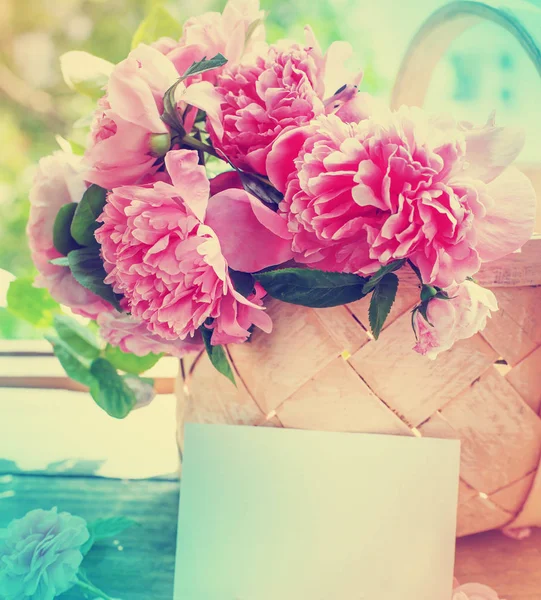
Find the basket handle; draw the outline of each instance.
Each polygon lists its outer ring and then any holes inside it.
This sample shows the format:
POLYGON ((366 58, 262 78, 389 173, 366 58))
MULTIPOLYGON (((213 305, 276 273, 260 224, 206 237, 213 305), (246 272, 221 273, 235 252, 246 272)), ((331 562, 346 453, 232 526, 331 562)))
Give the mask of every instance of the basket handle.
MULTIPOLYGON (((391 96, 391 108, 396 109, 403 104, 421 107, 424 103, 434 69, 452 42, 462 33, 483 21, 490 21, 499 25, 513 35, 519 42, 529 57, 541 78, 541 9, 525 0, 480 1, 461 0, 451 2, 435 11, 423 24, 411 42, 402 61, 391 96)), ((538 201, 536 232, 535 237, 539 239, 541 232, 541 164, 520 164, 520 168, 530 179, 537 193, 538 201)))
POLYGON ((436 65, 450 45, 460 34, 483 21, 491 21, 499 25, 515 36, 530 58, 541 78, 541 10, 525 0, 509 0, 497 2, 482 2, 462 0, 452 2, 435 11, 425 22, 414 37, 402 61, 391 96, 391 105, 394 110, 401 105, 422 106, 436 65))

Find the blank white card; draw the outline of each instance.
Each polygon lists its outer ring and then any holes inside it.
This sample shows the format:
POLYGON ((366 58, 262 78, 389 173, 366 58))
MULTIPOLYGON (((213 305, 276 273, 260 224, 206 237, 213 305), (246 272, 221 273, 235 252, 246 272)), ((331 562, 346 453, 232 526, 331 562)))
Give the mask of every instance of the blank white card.
POLYGON ((178 530, 178 545, 175 584, 175 600, 447 600, 451 597, 454 557, 459 468, 459 441, 350 433, 317 432, 267 428, 188 424, 186 430, 178 530))

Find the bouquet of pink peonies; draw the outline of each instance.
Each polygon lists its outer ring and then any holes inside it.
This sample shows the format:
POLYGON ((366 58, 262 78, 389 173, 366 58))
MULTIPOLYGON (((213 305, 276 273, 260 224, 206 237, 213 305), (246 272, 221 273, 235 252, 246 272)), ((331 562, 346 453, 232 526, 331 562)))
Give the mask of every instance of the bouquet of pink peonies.
MULTIPOLYGON (((419 301, 412 313, 412 349, 431 358, 482 329, 497 304, 493 294, 473 280, 483 264, 520 249, 533 233, 536 205, 535 191, 526 176, 511 165, 523 146, 523 133, 497 126, 493 116, 480 128, 404 106, 393 112, 359 89, 363 74, 346 69, 351 50, 346 43, 336 42, 324 53, 308 26, 305 41, 266 44, 264 16, 256 0, 230 0, 222 13, 208 13, 186 21, 179 37, 147 38, 156 25, 138 30, 139 43, 117 66, 79 52, 62 57, 64 77, 73 88, 99 95, 84 155, 78 156, 65 149, 41 160, 32 191, 28 234, 40 286, 75 313, 96 320, 102 339, 125 353, 181 356, 205 348, 215 368, 234 379, 223 345, 247 343, 255 326, 272 336, 272 322, 265 310, 265 298, 321 309, 350 303, 370 294, 369 320, 373 335, 377 339, 398 292, 401 269, 413 270, 419 281, 419 301)), ((115 413, 100 395, 99 385, 112 375, 97 356, 84 378, 99 404, 115 416, 124 416, 135 403, 115 413)), ((57 342, 55 350, 66 367, 65 347, 57 342)))

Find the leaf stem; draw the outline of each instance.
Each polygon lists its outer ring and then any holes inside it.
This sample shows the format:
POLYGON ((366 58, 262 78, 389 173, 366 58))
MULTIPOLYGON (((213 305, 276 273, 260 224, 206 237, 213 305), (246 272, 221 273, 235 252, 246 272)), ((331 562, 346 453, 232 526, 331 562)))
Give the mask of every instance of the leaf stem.
POLYGON ((96 597, 100 597, 104 600, 114 600, 106 594, 101 590, 89 582, 84 582, 80 579, 78 577, 75 584, 83 590, 89 592, 96 595, 96 597))

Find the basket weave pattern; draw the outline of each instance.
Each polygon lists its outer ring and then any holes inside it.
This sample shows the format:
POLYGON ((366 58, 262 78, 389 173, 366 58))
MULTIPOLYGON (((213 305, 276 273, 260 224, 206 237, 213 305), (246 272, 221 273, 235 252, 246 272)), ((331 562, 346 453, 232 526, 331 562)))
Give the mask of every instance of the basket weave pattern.
MULTIPOLYGON (((482 333, 460 342, 433 362, 412 352, 411 308, 420 301, 416 277, 402 268, 399 293, 378 342, 374 341, 368 330, 368 299, 340 307, 316 310, 270 301, 267 306, 275 326, 271 336, 256 330, 249 343, 227 347, 238 387, 216 372, 205 355, 182 362, 178 393, 179 443, 182 447, 182 423, 187 421, 390 434, 461 439, 462 455, 458 523, 459 536, 506 526, 541 526, 541 236, 536 236, 518 253, 486 266, 476 277, 481 285, 492 288, 500 306, 482 333)), ((532 12, 513 2, 473 2, 462 0, 448 3, 433 14, 415 36, 404 59, 396 81, 391 104, 395 109, 403 103, 422 107, 435 66, 456 36, 483 20, 495 22, 516 37, 541 76, 541 22, 532 20, 532 12)), ((520 166, 529 175, 541 199, 541 170, 537 164, 520 166)), ((538 209, 537 231, 541 231, 541 213, 538 209)))
POLYGON ((480 274, 479 282, 492 284, 500 306, 482 333, 459 343, 433 361, 412 352, 411 308, 418 302, 419 292, 411 278, 403 277, 396 301, 378 342, 370 336, 367 317, 368 299, 331 309, 311 309, 270 300, 267 307, 275 325, 271 336, 255 330, 250 343, 229 346, 227 350, 235 373, 237 388, 215 371, 205 355, 183 362, 184 381, 179 387, 179 420, 187 421, 450 438, 462 440, 462 452, 458 536, 509 525, 541 525, 541 470, 534 486, 541 454, 541 286, 512 284, 528 280, 528 272, 541 279, 541 269, 530 270, 541 254, 541 239, 533 239, 522 252, 480 274))

